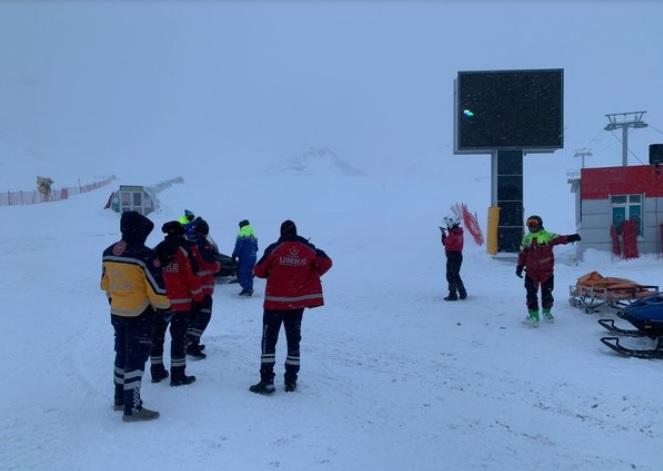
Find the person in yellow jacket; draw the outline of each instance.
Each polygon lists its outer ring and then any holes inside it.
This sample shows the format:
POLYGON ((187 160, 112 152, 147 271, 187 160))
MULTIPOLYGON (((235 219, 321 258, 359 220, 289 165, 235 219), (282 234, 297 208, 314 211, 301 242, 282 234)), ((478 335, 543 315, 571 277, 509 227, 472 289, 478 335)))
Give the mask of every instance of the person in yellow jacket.
POLYGON ((160 265, 154 251, 145 246, 145 242, 154 225, 148 218, 135 211, 129 211, 122 214, 120 225, 122 239, 103 251, 101 288, 107 294, 115 337, 114 410, 124 410, 123 421, 128 422, 157 419, 160 413, 142 407, 140 391, 145 364, 150 352, 154 311, 169 309, 170 303, 165 292, 160 265))

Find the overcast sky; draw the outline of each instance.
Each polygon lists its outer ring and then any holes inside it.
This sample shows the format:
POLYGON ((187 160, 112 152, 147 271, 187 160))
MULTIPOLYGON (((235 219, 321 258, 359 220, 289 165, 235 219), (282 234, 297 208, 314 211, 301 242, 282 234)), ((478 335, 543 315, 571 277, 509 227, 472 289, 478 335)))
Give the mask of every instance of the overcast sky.
MULTIPOLYGON (((401 162, 433 154, 452 156, 453 80, 459 70, 534 68, 565 68, 565 148, 554 157, 570 161, 574 149, 588 145, 594 149, 596 163, 620 165, 622 145, 604 130, 606 113, 647 109, 646 120, 663 132, 663 2, 406 2, 154 2, 0 2, 0 139, 13 154, 30 151, 44 159, 90 165, 167 165, 184 168, 195 159, 235 168, 239 160, 243 168, 296 156, 312 146, 330 148, 349 163, 368 170, 398 168, 401 162)), ((651 128, 632 132, 632 150, 646 162, 648 143, 663 142, 663 134, 651 128)))

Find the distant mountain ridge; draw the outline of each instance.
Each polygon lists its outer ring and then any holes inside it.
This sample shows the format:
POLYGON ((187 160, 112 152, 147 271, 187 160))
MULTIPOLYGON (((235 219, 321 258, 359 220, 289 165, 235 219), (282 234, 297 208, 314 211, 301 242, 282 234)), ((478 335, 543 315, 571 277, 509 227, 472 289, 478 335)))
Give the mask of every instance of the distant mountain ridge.
POLYGON ((280 164, 269 169, 271 174, 302 176, 338 176, 359 177, 366 176, 366 173, 362 170, 353 166, 339 157, 331 149, 314 147, 307 150, 298 156, 287 160, 280 164))

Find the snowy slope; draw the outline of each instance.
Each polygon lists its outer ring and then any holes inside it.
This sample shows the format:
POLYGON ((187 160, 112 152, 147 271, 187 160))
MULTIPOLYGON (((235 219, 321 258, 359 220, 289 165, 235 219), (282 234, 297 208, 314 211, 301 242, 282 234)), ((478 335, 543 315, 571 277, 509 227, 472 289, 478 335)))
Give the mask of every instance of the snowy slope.
MULTIPOLYGON (((263 281, 251 299, 237 297, 237 285, 220 285, 214 296, 214 316, 205 337, 210 357, 187 367, 200 380, 190 387, 173 389, 164 384, 144 383, 143 400, 163 414, 155 423, 125 424, 112 409, 112 331, 104 297, 98 288, 101 250, 118 238, 118 215, 101 210, 107 196, 103 190, 53 204, 5 208, 3 217, 19 229, 0 235, 0 263, 5 269, 0 285, 7 320, 0 334, 5 353, 0 361, 5 380, 0 408, 0 469, 113 469, 126 465, 133 469, 266 469, 308 470, 415 469, 658 470, 663 419, 658 385, 663 378, 658 362, 618 359, 598 343, 601 331, 594 318, 568 307, 566 289, 579 275, 593 269, 653 283, 660 282, 660 260, 653 258, 615 264, 604 254, 590 254, 584 263, 575 267, 570 246, 558 249, 556 323, 533 330, 522 326, 524 291, 510 261, 492 259, 469 241, 462 273, 471 296, 466 302, 444 303, 444 264, 437 225, 449 206, 467 194, 470 207, 480 204, 486 185, 467 174, 443 185, 422 175, 414 186, 410 178, 272 177, 220 181, 225 194, 243 194, 241 208, 224 203, 214 179, 200 176, 163 192, 161 213, 152 216, 158 227, 187 207, 208 218, 213 235, 224 251, 230 251, 238 219, 248 217, 256 229, 262 249, 276 238, 280 221, 290 217, 298 223, 300 232, 329 253, 336 264, 324 280, 327 306, 306 312, 303 328, 301 387, 295 394, 284 394, 279 383, 274 397, 255 396, 246 389, 258 377, 263 281)), ((280 384, 285 341, 278 348, 277 380, 280 384)), ((556 207, 549 203, 540 213, 553 214, 556 207)), ((155 231, 148 242, 155 244, 160 238, 155 231)))

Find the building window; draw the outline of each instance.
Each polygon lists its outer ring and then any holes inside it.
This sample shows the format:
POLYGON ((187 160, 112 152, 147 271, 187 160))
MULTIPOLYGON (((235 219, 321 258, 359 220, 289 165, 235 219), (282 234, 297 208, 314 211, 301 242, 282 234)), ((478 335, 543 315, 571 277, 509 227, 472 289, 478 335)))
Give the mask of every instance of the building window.
POLYGON ((639 236, 642 236, 642 195, 612 195, 610 198, 612 209, 612 223, 615 227, 618 234, 622 235, 622 228, 624 221, 630 219, 635 221, 639 236))

